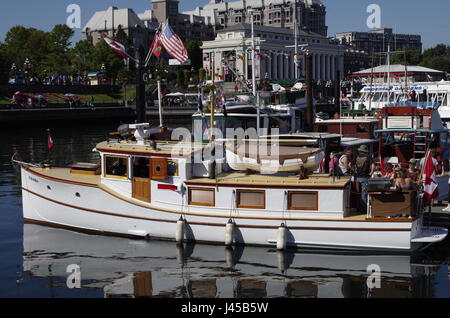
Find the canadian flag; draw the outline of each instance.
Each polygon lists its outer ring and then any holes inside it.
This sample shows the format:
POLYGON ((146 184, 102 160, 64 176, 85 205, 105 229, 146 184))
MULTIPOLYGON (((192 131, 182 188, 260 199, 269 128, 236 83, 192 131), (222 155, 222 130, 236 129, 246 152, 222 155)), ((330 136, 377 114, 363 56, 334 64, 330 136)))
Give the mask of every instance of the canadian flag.
POLYGON ((433 157, 431 151, 427 151, 423 170, 423 174, 424 196, 424 204, 439 196, 438 183, 435 169, 433 161, 433 157))
POLYGON ((130 58, 130 57, 126 52, 124 45, 111 39, 105 35, 102 35, 102 36, 105 41, 117 54, 121 56, 126 60, 130 58))

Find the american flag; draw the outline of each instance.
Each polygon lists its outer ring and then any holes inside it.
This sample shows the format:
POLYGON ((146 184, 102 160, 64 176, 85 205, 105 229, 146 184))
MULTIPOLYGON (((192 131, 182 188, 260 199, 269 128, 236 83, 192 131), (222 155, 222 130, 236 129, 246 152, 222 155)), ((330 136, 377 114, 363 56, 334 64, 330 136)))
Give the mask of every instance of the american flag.
POLYGON ((187 51, 182 41, 179 36, 175 34, 169 24, 165 23, 163 26, 161 35, 160 39, 164 47, 169 54, 171 56, 177 60, 181 63, 185 62, 189 59, 187 51))

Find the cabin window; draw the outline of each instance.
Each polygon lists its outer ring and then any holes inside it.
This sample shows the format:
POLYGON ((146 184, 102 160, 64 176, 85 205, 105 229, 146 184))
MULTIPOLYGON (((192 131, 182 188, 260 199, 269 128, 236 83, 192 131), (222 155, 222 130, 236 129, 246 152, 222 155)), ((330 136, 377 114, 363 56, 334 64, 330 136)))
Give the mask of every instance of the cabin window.
POLYGON ((168 160, 168 175, 174 177, 180 176, 179 175, 178 160, 168 160))
POLYGON ((128 158, 126 157, 112 156, 105 156, 105 177, 112 178, 127 179, 128 177, 128 158))
POLYGON ((237 206, 238 208, 261 209, 265 209, 265 191, 243 190, 237 190, 237 206))
POLYGON ((188 194, 189 196, 189 205, 210 206, 215 206, 215 189, 213 188, 189 188, 188 194))
POLYGON ((148 158, 138 157, 134 157, 133 160, 133 176, 136 178, 142 178, 149 179, 150 177, 150 173, 149 160, 148 158))
POLYGON ((318 192, 289 192, 288 195, 288 210, 308 210, 317 211, 318 209, 318 192))

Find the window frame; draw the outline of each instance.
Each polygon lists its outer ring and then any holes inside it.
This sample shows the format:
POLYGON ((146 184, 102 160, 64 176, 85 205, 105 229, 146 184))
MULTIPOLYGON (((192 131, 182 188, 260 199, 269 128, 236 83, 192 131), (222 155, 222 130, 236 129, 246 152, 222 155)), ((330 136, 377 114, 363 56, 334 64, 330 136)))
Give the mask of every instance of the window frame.
POLYGON ((196 206, 215 207, 216 205, 216 193, 215 188, 211 188, 195 187, 188 187, 188 205, 191 206, 196 206), (207 191, 212 192, 213 196, 213 202, 212 204, 197 202, 193 202, 192 200, 192 196, 191 194, 193 190, 207 191))
POLYGON ((288 191, 287 206, 287 210, 290 211, 318 211, 319 206, 318 205, 319 201, 318 199, 319 195, 319 191, 288 191), (314 194, 315 196, 315 206, 313 207, 292 207, 292 196, 296 194, 314 194))
POLYGON ((129 180, 129 175, 130 169, 129 165, 130 165, 129 161, 129 157, 125 156, 111 155, 105 154, 103 159, 104 169, 103 177, 106 178, 116 179, 123 180, 129 180), (118 176, 107 174, 107 159, 109 158, 113 158, 122 159, 126 160, 126 176, 118 176))
POLYGON ((258 209, 262 210, 266 209, 266 191, 264 190, 252 190, 240 189, 236 189, 236 207, 240 209, 258 209), (251 193, 261 193, 263 194, 264 202, 263 206, 251 206, 241 205, 241 199, 240 194, 244 192, 251 193))

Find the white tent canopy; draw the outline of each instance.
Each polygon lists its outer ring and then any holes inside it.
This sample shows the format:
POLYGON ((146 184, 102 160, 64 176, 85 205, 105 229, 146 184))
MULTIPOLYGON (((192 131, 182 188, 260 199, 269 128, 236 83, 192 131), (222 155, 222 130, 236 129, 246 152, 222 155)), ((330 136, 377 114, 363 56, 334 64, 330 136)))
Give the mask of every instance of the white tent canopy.
POLYGON ((420 66, 407 66, 399 64, 389 65, 383 65, 368 69, 353 73, 354 76, 366 76, 374 74, 374 75, 379 74, 384 74, 389 72, 392 73, 403 73, 407 70, 408 73, 427 73, 432 74, 441 73, 445 73, 445 72, 424 67, 420 66))

